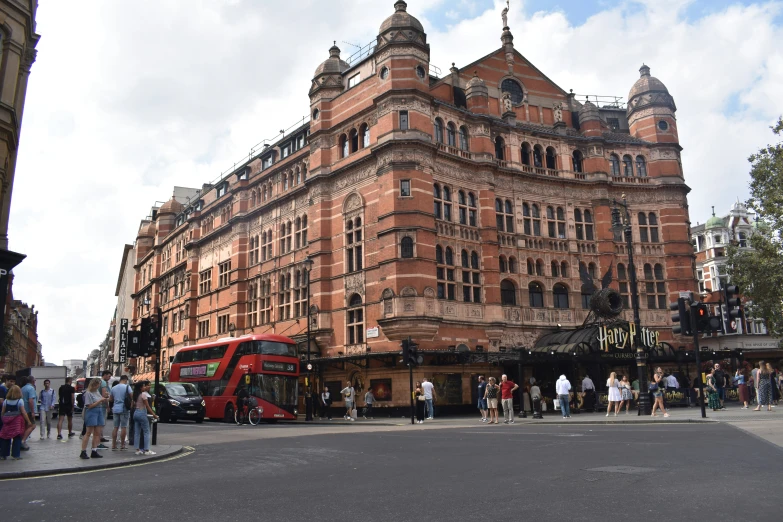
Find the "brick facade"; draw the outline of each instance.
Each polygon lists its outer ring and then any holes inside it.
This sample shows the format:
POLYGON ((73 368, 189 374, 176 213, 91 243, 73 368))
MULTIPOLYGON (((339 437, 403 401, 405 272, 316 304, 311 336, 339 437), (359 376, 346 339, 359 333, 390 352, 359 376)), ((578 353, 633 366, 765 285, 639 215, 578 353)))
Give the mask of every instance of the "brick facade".
MULTIPOLYGON (((305 341, 306 257, 311 259, 312 356, 331 359, 319 362, 320 381, 360 380, 366 388, 373 378, 393 379, 393 405, 407 404, 407 372, 402 365, 369 358, 359 366, 341 363, 347 357, 400 351, 400 340, 412 335, 423 351, 446 352, 459 345, 490 352, 528 346, 560 324, 564 328, 578 328, 588 315, 582 304, 579 263, 600 275, 613 265, 616 288, 628 295, 625 243, 615 241, 610 227, 612 201, 625 195, 632 213, 643 325, 660 330, 662 340, 672 341, 667 304, 682 290, 696 290, 688 224, 687 192, 682 172, 673 99, 645 65, 626 104, 583 101, 557 86, 515 49, 509 28, 501 34, 502 48, 439 79, 430 75, 429 48, 422 26, 398 0, 394 14, 382 24, 374 51, 351 64, 341 60, 337 46, 317 69, 310 87, 311 121, 254 156, 218 184, 205 186, 189 205, 171 199, 142 223, 137 237, 134 324, 160 305, 164 315, 164 365, 177 348, 226 336, 269 332, 305 341), (379 326, 379 337, 367 339, 365 330, 379 326)), ((470 402, 470 375, 492 368, 447 364, 417 369, 420 375, 458 374, 463 386, 463 403, 470 402)))

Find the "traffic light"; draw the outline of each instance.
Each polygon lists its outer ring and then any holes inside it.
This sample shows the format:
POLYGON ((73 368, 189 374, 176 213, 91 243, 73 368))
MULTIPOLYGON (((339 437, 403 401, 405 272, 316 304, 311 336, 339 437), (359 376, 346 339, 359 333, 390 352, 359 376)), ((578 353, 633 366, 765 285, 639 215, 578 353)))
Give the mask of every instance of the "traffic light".
POLYGON ((720 318, 710 315, 708 305, 703 303, 694 303, 695 328, 698 333, 710 334, 721 329, 720 324, 721 323, 720 318))
POLYGON ((140 330, 140 340, 139 355, 143 357, 148 357, 156 354, 160 341, 160 330, 157 321, 153 321, 152 318, 142 318, 140 330))
POLYGON ((741 316, 741 303, 739 293, 739 287, 735 285, 728 285, 723 288, 723 295, 725 302, 725 308, 726 312, 725 317, 725 333, 737 333, 737 321, 741 316))
POLYGON ((140 332, 132 330, 128 332, 128 339, 127 358, 135 358, 140 356, 140 332))
POLYGON ((411 336, 401 342, 402 350, 402 359, 404 364, 414 366, 421 364, 423 361, 423 357, 417 354, 418 345, 412 341, 411 336))
POLYGON ((675 312, 671 318, 674 325, 671 331, 675 334, 689 336, 693 334, 693 331, 690 319, 690 313, 686 305, 687 301, 686 299, 681 297, 675 302, 670 303, 670 309, 675 312))

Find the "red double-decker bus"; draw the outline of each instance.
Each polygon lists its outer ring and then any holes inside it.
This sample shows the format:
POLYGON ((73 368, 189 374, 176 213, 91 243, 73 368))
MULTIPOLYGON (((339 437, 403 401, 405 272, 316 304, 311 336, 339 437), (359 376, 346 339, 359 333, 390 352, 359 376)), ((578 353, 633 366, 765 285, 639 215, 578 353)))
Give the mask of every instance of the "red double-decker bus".
POLYGON ((296 343, 288 337, 271 334, 263 334, 222 339, 212 342, 180 349, 173 360, 169 376, 169 382, 187 382, 196 385, 205 402, 207 417, 233 423, 237 400, 237 393, 242 387, 246 387, 250 395, 258 399, 258 403, 263 409, 263 418, 271 420, 296 419, 299 366, 296 343))

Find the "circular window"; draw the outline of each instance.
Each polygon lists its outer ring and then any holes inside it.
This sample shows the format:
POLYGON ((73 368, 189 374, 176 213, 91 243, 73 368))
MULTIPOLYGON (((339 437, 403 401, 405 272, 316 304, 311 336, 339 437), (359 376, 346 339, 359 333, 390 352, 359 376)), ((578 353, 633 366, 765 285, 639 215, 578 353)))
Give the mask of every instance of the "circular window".
POLYGON ((419 78, 424 79, 426 74, 424 68, 420 65, 416 67, 416 73, 419 78))
POLYGON ((514 80, 510 79, 505 79, 501 84, 501 92, 508 92, 511 96, 512 103, 515 105, 522 104, 524 97, 524 93, 522 88, 520 84, 514 80))
POLYGON ((318 118, 320 113, 319 109, 316 108, 313 112, 312 114, 312 118, 314 121, 319 119, 318 118))
POLYGON ((389 74, 389 70, 387 67, 383 67, 380 72, 380 78, 384 80, 388 78, 389 74))
POLYGON ((658 122, 658 128, 662 131, 667 131, 669 127, 668 123, 666 121, 662 120, 658 122))

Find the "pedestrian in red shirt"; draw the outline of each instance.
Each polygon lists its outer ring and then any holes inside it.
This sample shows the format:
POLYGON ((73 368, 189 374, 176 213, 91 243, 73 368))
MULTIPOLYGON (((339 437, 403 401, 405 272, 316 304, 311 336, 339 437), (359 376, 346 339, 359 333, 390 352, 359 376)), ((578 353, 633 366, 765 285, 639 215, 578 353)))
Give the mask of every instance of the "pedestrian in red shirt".
POLYGON ((518 389, 518 385, 512 381, 508 380, 507 375, 503 374, 501 378, 501 382, 500 386, 501 392, 502 406, 504 413, 504 424, 514 424, 513 407, 513 392, 518 389))

